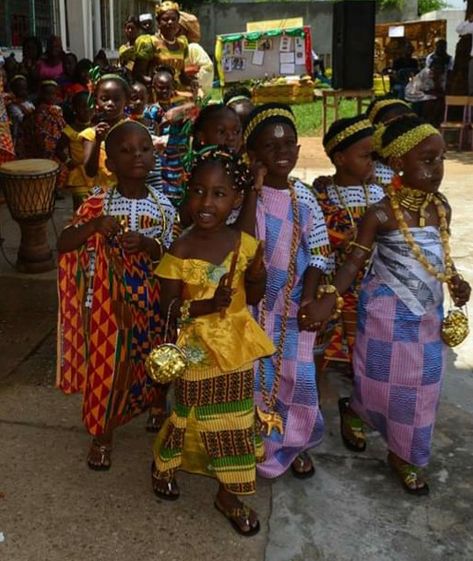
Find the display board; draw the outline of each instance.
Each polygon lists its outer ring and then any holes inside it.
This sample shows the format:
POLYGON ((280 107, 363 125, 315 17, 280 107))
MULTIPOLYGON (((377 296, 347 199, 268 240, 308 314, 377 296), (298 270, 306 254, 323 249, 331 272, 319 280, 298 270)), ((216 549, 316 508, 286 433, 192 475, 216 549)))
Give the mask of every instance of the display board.
POLYGON ((404 47, 406 42, 410 42, 414 49, 413 57, 422 61, 428 54, 434 51, 436 38, 446 39, 446 20, 437 20, 435 21, 422 21, 381 24, 376 24, 375 41, 375 71, 380 73, 386 68, 392 66, 394 60, 402 56, 404 47))
POLYGON ((282 28, 217 36, 215 54, 221 84, 254 80, 261 80, 278 76, 291 76, 307 74, 312 74, 312 43, 310 26, 300 26, 302 27, 282 28))

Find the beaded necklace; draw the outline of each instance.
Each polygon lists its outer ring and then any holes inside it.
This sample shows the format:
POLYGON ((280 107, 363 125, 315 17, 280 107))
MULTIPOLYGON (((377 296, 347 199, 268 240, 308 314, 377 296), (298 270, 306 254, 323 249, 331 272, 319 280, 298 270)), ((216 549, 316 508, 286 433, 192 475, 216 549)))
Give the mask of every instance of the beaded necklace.
POLYGON ((396 192, 391 184, 388 186, 387 191, 389 197, 392 210, 398 224, 399 229, 414 256, 427 272, 433 276, 441 283, 445 282, 450 283, 454 270, 449 241, 449 231, 447 219, 447 214, 441 197, 437 194, 432 194, 431 198, 436 208, 439 220, 439 231, 444 255, 445 269, 443 272, 430 263, 420 247, 416 242, 404 218, 401 206, 406 207, 403 203, 403 190, 396 192))
MULTIPOLYGON (((257 406, 257 414, 269 437, 273 429, 277 430, 280 434, 283 434, 283 424, 281 416, 274 409, 278 396, 282 373, 282 369, 283 355, 287 332, 287 326, 291 301, 291 293, 294 286, 296 275, 296 261, 299 242, 300 231, 299 210, 297 202, 297 197, 294 185, 290 182, 288 185, 290 196, 294 223, 292 233, 289 264, 287 281, 284 290, 284 310, 281 322, 281 331, 275 355, 276 359, 275 371, 275 375, 271 391, 269 391, 266 385, 264 362, 260 359, 259 368, 259 380, 262 395, 267 411, 264 411, 257 406)), ((260 325, 264 331, 266 324, 267 302, 267 298, 265 293, 260 310, 259 319, 260 325)))
POLYGON ((397 192, 397 198, 400 206, 414 212, 419 212, 419 227, 425 227, 426 221, 426 216, 425 212, 427 207, 434 198, 434 194, 411 188, 404 186, 397 192))

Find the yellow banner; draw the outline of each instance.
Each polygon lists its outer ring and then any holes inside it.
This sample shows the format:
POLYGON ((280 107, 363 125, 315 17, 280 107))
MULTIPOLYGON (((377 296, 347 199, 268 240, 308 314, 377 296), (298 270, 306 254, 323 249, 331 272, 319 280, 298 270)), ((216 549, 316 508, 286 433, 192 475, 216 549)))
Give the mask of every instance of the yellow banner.
POLYGON ((248 22, 246 26, 247 28, 247 32, 262 31, 267 31, 273 29, 279 29, 297 27, 303 27, 303 20, 302 16, 297 18, 291 18, 278 20, 274 20, 258 22, 248 22))

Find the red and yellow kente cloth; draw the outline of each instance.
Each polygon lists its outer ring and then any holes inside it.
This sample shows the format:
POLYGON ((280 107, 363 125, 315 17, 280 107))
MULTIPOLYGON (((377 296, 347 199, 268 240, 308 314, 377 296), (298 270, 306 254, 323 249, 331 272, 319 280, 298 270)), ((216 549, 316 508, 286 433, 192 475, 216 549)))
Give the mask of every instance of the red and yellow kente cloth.
MULTIPOLYGON (((109 241, 95 233, 81 249, 59 255, 58 272, 59 303, 57 385, 66 393, 83 392, 83 421, 90 434, 98 436, 126 422, 156 402, 156 391, 165 399, 164 389, 153 385, 145 372, 144 361, 152 347, 161 342, 162 325, 159 312, 159 287, 150 258, 144 253, 129 254, 123 252, 117 242, 109 241), (88 294, 90 308, 85 305, 88 294), (90 277, 91 261, 94 273, 90 277)), ((86 200, 78 210, 73 220, 73 226, 83 224, 103 214, 106 194, 101 192, 86 200)))
POLYGON ((4 100, 3 85, 3 81, 0 76, 0 164, 15 159, 15 153, 14 146, 11 134, 10 125, 4 100))

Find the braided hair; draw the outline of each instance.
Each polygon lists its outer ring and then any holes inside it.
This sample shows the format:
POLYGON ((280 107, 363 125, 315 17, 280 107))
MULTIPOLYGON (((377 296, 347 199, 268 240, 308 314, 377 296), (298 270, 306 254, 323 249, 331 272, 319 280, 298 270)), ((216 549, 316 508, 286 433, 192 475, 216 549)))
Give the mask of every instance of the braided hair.
POLYGON ((246 190, 253 184, 253 179, 249 170, 241 157, 233 152, 225 146, 209 145, 193 153, 193 157, 189 167, 188 178, 189 182, 197 170, 207 165, 221 165, 225 173, 232 181, 232 188, 238 191, 246 190))

